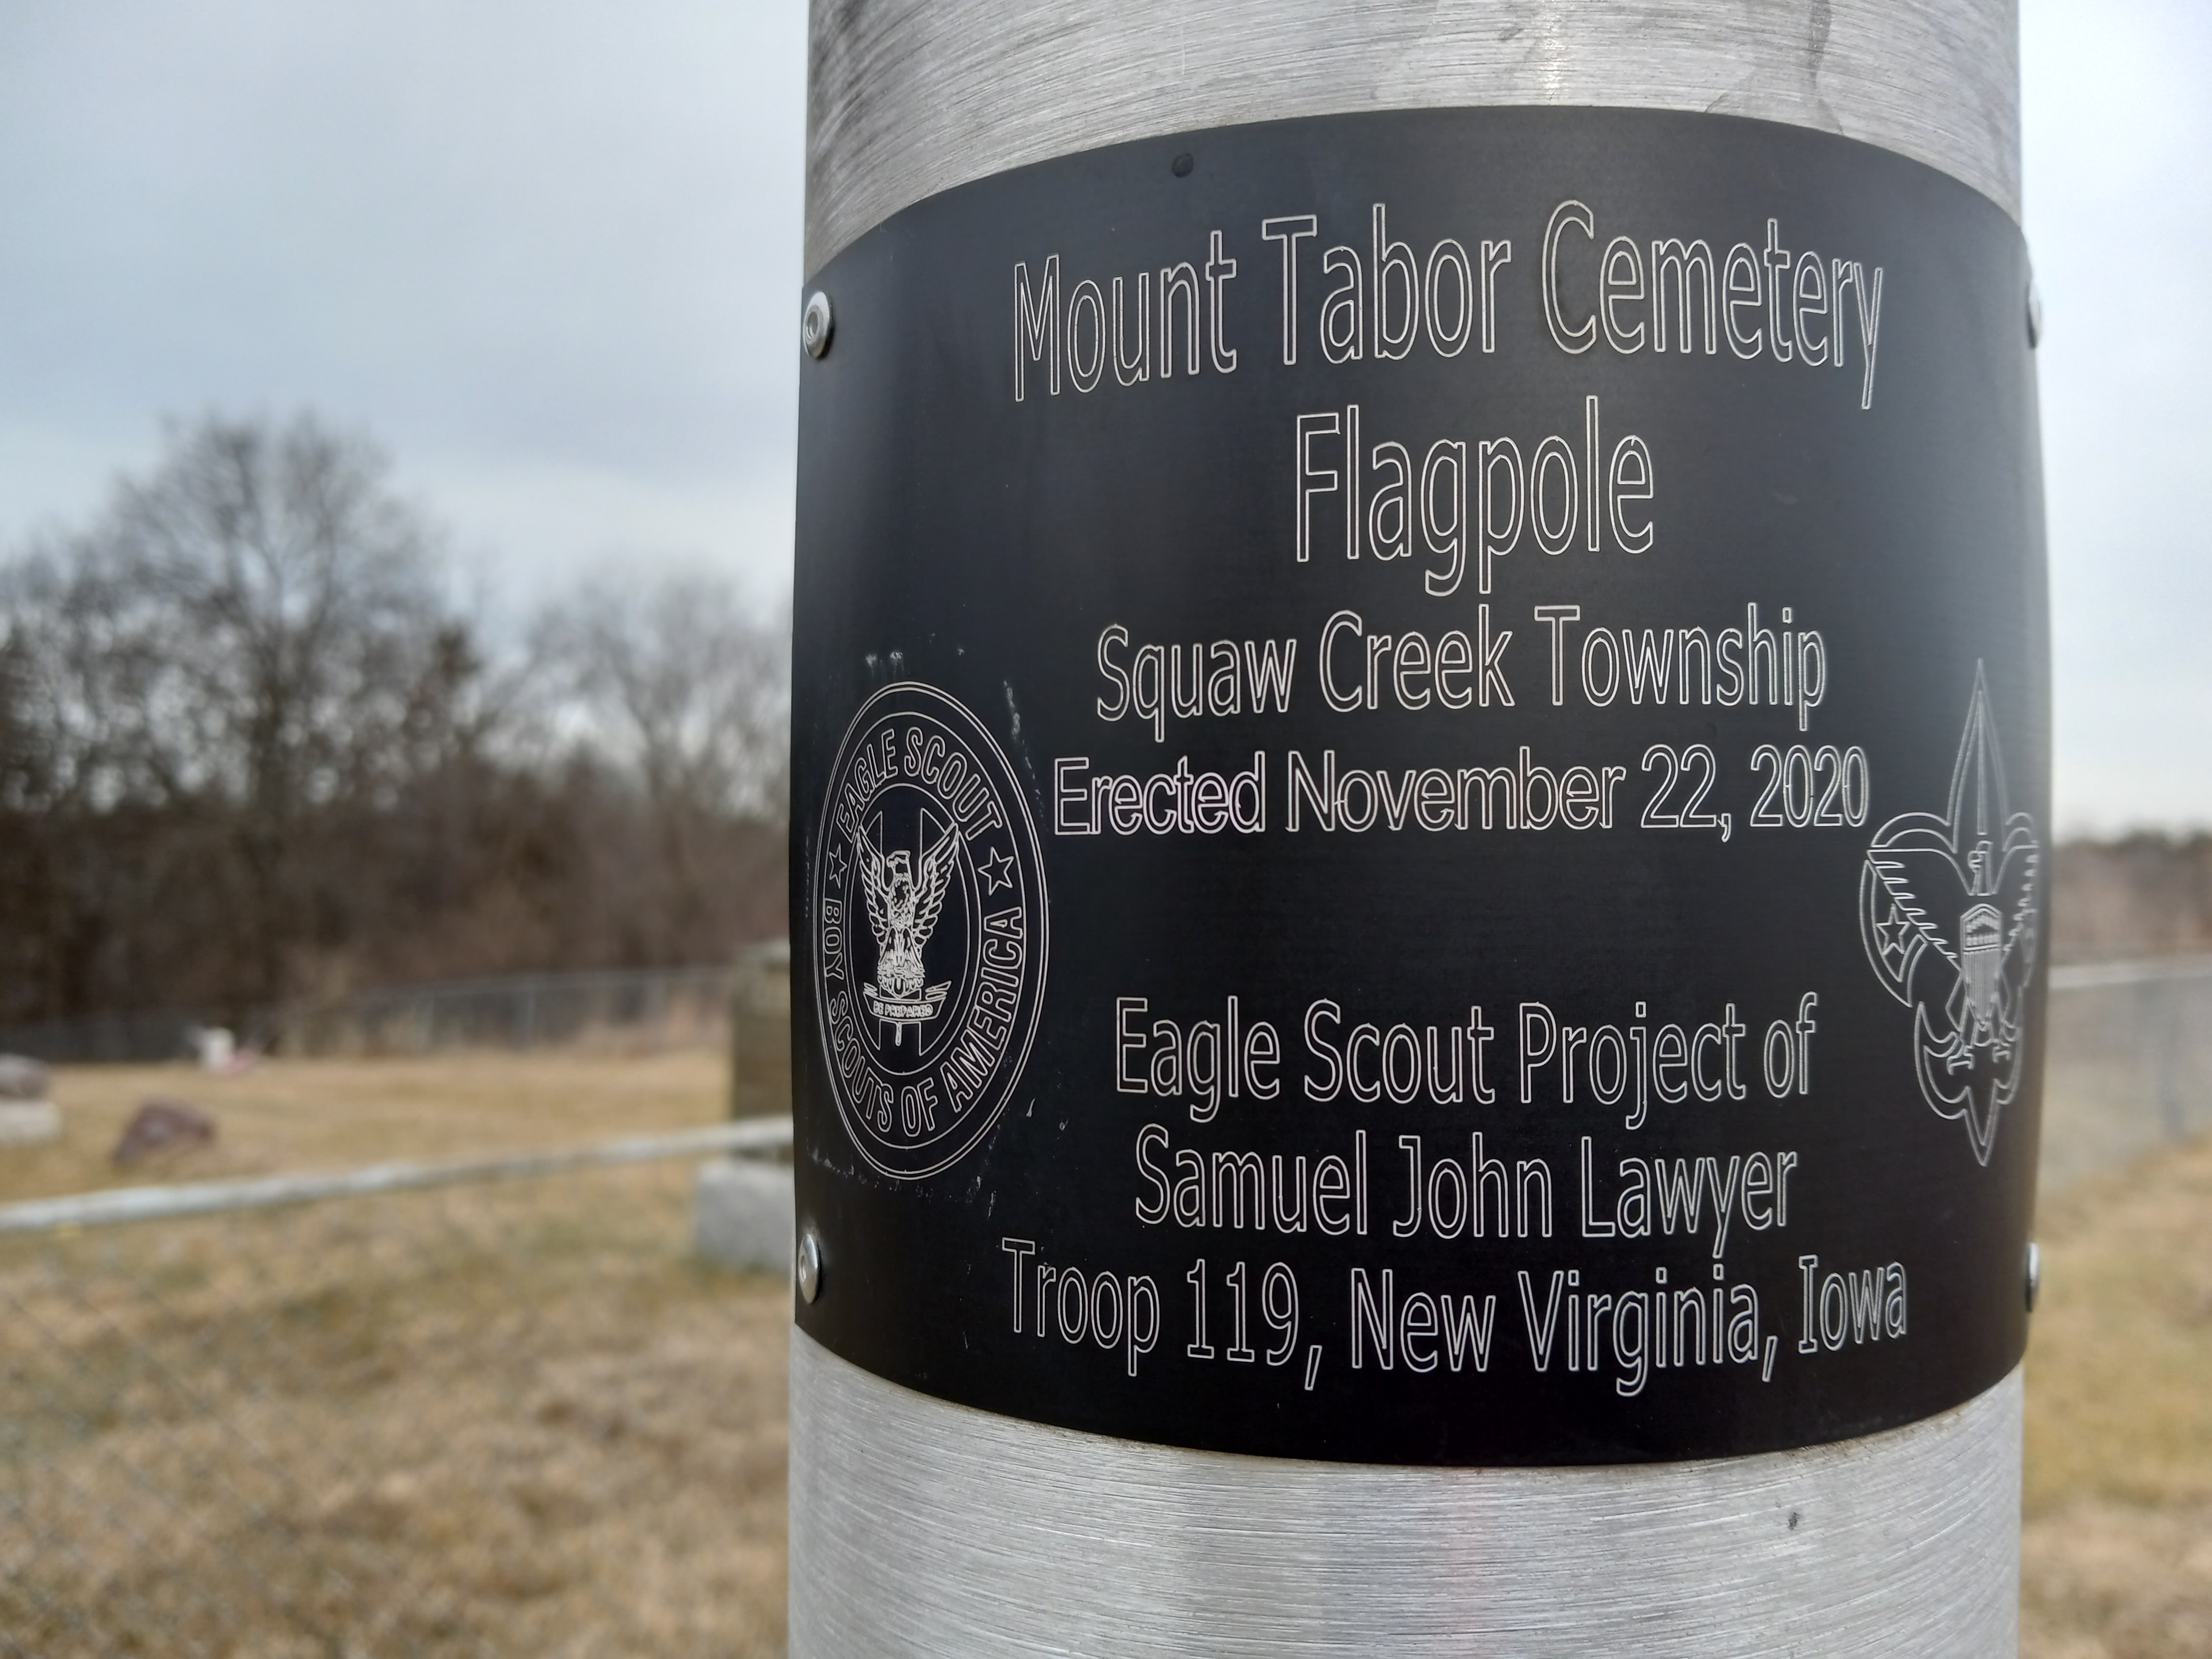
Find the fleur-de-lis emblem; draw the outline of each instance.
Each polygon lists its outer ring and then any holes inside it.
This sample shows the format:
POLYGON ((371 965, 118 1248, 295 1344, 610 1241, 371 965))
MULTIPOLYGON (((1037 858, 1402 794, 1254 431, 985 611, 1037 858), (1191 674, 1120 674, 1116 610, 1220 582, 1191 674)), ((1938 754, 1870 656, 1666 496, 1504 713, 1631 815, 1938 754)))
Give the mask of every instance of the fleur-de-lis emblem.
POLYGON ((1885 823, 1869 847, 1862 872, 1859 919, 1867 957, 1886 988, 1914 1012, 1914 1071, 1924 1101, 1941 1116, 1963 1120, 1977 1161, 1987 1164, 2002 1113, 2017 1092, 2024 1066, 2027 990, 2036 957, 2042 897, 2042 854, 2033 817, 2009 811, 2002 759, 1979 663, 1944 815, 1905 813, 1885 823))

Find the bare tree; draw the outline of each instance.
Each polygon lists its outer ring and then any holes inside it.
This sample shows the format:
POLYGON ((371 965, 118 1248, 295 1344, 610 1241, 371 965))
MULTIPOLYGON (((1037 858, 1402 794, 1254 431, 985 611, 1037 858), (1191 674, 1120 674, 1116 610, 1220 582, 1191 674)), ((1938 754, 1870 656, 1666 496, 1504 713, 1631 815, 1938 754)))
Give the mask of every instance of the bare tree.
POLYGON ((445 598, 440 538, 423 515, 395 491, 379 452, 305 416, 283 425, 210 418, 172 430, 167 456, 80 533, 50 538, 0 569, 0 1024, 161 1007, 226 1014, 366 981, 536 969, 701 962, 782 926, 788 613, 757 614, 728 584, 699 574, 647 585, 589 584, 538 620, 530 661, 489 664, 469 621, 445 598))
POLYGON ((116 823, 148 814, 200 826, 201 854, 168 875, 216 886, 238 959, 224 975, 234 996, 272 1001, 286 991, 287 955, 345 908, 348 872, 334 867, 322 841, 339 808, 395 797, 407 780, 471 738, 470 693, 481 675, 468 629, 441 599, 431 528, 392 488, 382 454, 304 416, 281 428, 213 416, 171 431, 167 458, 149 478, 121 483, 107 512, 87 532, 37 550, 12 572, 7 591, 10 646, 20 649, 15 717, 42 763, 37 787, 48 817, 116 823))
POLYGON ((559 715, 580 738, 633 778, 650 814, 671 917, 681 917, 710 901, 712 849, 736 821, 781 828, 788 809, 789 613, 787 600, 766 617, 748 607, 733 584, 688 572, 640 585, 598 577, 543 611, 533 631, 534 653, 562 706, 559 715))

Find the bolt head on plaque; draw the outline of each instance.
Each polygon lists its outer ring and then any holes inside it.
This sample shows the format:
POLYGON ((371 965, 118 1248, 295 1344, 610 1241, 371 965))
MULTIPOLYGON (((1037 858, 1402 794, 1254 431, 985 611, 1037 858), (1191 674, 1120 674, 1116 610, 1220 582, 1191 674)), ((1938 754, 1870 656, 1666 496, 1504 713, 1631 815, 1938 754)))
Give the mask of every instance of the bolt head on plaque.
POLYGON ((817 360, 824 356, 830 347, 834 327, 834 319, 830 302, 825 293, 817 290, 807 298, 803 313, 801 329, 801 343, 809 356, 817 360))
POLYGON ((2025 1302, 2027 1311, 2033 1313, 2035 1310, 2039 1297, 2040 1279, 2040 1261, 2039 1244, 2032 1242, 2027 1246, 2025 1286, 2025 1302))
POLYGON ((801 1234, 796 1250, 796 1277, 799 1291, 803 1300, 811 1305, 817 1299, 821 1285, 821 1250, 817 1235, 810 1229, 801 1234))

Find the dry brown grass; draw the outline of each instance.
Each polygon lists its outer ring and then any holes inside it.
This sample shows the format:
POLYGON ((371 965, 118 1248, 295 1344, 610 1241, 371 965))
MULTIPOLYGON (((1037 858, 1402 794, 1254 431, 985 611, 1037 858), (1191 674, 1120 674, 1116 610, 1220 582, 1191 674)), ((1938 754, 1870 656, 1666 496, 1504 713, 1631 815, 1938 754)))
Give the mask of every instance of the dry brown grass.
MULTIPOLYGON (((689 1258, 689 1165, 648 1166, 5 1244, 0 1267, 0 1655, 769 1655, 782 1650, 787 1291, 780 1279, 711 1270, 689 1258)), ((566 1143, 711 1120, 722 1099, 713 1054, 637 1062, 573 1057, 293 1064, 211 1085, 186 1072, 76 1072, 60 1079, 70 1139, 7 1175, 11 1196, 87 1185, 136 1098, 155 1090, 188 1094, 220 1114, 223 1141, 164 1170, 176 1178, 566 1143)))
MULTIPOLYGON (((690 1655, 775 1654, 782 1646, 787 1302, 781 1282, 702 1268, 688 1257, 688 1167, 653 1166, 0 1245, 0 1655, 690 1655)), ((2081 1186, 2045 1206, 2045 1292, 2029 1353, 2021 1648, 2031 1659, 2212 1658, 2212 1142, 2081 1186)), ((66 1139, 0 1164, 0 1199, 150 1179, 186 1179, 562 1144, 712 1121, 722 1109, 720 1057, 702 1053, 644 1058, 580 1054, 276 1063, 230 1080, 174 1067, 75 1070, 59 1079, 66 1139), (216 1112, 222 1140, 155 1170, 115 1174, 105 1154, 138 1098, 178 1093, 216 1112)))
POLYGON ((2034 1317, 2027 1371, 2023 1557, 2023 1653, 2033 1659, 2144 1659, 2212 1655, 2212 1141, 2202 1140, 2081 1185, 2045 1206, 2039 1227, 2045 1260, 2044 1303, 2034 1317))

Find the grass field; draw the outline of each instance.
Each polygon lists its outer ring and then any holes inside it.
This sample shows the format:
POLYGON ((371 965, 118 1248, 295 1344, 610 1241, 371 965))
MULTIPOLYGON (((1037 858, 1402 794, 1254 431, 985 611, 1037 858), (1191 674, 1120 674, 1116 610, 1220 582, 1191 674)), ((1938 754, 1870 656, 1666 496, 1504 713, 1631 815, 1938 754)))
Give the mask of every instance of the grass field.
POLYGON ((2202 1138, 2181 1151, 2154 1156, 2115 1175, 2088 1180, 2044 1205, 2038 1228, 2045 1255, 2044 1300, 2033 1320, 2027 1367, 2023 1555, 2023 1653, 2033 1659, 2156 1659, 2212 1655, 2212 1143, 2202 1138))
POLYGON ((409 1059, 269 1060, 232 1078, 210 1077, 187 1065, 94 1066, 64 1070, 57 1081, 64 1131, 58 1141, 0 1151, 0 1201, 164 1179, 207 1179, 577 1144, 612 1136, 714 1122, 727 1112, 725 1059, 718 1051, 702 1048, 639 1056, 605 1051, 470 1052, 409 1059), (220 1127, 215 1147, 127 1170, 112 1168, 107 1155, 137 1103, 156 1095, 179 1098, 215 1114, 220 1127))
MULTIPOLYGON (((688 1255, 689 1166, 647 1166, 0 1245, 0 1656, 656 1655, 767 1655, 782 1648, 787 1298, 781 1281, 701 1267, 688 1255)), ((2203 1143, 2076 1187, 2044 1207, 2045 1297, 2029 1350, 2023 1563, 2023 1652, 2033 1659, 2212 1658, 2212 1144, 2203 1143)), ((714 1121, 723 1109, 720 1056, 706 1052, 639 1058, 577 1054, 269 1064, 231 1080, 175 1067, 85 1069, 63 1074, 64 1140, 0 1158, 0 1200, 151 1179, 188 1179, 564 1144, 714 1121), (216 1113, 217 1146, 119 1176, 105 1155, 137 1099, 177 1094, 216 1113)))
MULTIPOLYGON (((781 1279, 704 1268, 689 1257, 689 1164, 650 1165, 0 1245, 0 1654, 173 1656, 770 1655, 782 1650, 787 1292, 781 1279)), ((222 1081, 178 1068, 88 1069, 60 1078, 66 1138, 7 1166, 8 1198, 115 1183, 105 1152, 138 1097, 180 1094, 219 1115, 218 1146, 172 1160, 152 1178, 196 1178, 576 1142, 712 1121, 724 1107, 716 1055, 637 1059, 574 1055, 275 1064, 222 1081)))

